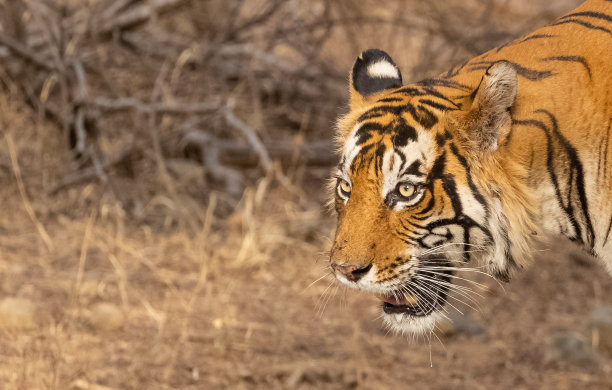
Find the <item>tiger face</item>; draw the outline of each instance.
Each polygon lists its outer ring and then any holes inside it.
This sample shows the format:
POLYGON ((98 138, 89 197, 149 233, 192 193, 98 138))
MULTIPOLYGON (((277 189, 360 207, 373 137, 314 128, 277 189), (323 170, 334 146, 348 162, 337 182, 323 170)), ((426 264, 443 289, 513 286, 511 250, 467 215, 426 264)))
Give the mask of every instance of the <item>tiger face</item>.
POLYGON ((403 87, 400 71, 388 54, 379 50, 367 50, 357 60, 352 70, 350 112, 338 121, 338 138, 342 144, 340 162, 332 177, 333 201, 339 219, 331 254, 331 266, 337 279, 346 286, 374 293, 382 300, 383 319, 388 326, 402 332, 421 332, 431 328, 443 314, 454 286, 451 279, 463 264, 474 262, 485 264, 499 279, 507 279, 509 271, 516 265, 514 254, 526 244, 522 236, 513 240, 512 222, 503 211, 507 199, 502 196, 503 192, 522 193, 517 178, 524 174, 524 169, 514 161, 505 161, 502 153, 511 125, 511 113, 518 87, 516 71, 512 65, 502 62, 493 65, 486 71, 477 89, 459 88, 460 93, 452 95, 441 93, 439 88, 453 81, 437 79, 403 87))

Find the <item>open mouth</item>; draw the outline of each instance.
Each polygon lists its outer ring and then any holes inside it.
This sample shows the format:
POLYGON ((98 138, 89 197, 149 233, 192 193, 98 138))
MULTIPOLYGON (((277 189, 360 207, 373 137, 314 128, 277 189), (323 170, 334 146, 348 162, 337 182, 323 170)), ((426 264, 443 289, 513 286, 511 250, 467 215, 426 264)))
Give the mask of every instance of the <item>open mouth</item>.
POLYGON ((385 314, 405 314, 412 317, 426 317, 445 304, 450 286, 451 280, 451 276, 450 272, 436 272, 418 271, 408 284, 390 292, 376 295, 382 302, 382 309, 385 314))

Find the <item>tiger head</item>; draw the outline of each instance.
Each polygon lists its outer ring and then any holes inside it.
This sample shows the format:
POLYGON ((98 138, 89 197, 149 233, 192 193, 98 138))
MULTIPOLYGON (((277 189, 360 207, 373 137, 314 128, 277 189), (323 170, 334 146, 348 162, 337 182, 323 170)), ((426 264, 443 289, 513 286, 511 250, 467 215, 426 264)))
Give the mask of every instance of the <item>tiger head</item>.
POLYGON ((330 260, 333 272, 340 282, 350 287, 375 293, 382 301, 383 319, 389 327, 402 332, 422 332, 431 328, 440 317, 455 286, 452 278, 463 264, 474 262, 502 280, 506 280, 511 270, 525 260, 530 245, 529 236, 532 230, 530 204, 524 184, 526 172, 525 164, 512 158, 506 149, 512 124, 511 113, 516 100, 518 84, 516 71, 510 63, 498 62, 487 69, 478 85, 472 88, 444 78, 403 86, 400 70, 388 54, 379 50, 367 50, 357 59, 350 76, 350 110, 338 120, 337 135, 341 148, 341 160, 332 178, 333 201, 339 218, 330 260))

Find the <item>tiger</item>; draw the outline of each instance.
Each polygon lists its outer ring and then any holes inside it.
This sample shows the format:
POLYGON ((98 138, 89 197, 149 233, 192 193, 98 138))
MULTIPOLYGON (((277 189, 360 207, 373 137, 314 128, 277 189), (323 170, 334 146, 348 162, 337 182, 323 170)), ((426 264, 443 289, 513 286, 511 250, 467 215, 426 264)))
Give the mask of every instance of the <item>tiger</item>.
POLYGON ((505 282, 532 261, 535 248, 550 237, 564 235, 601 260, 608 271, 612 274, 612 146, 609 141, 612 123, 612 0, 588 0, 560 19, 525 36, 509 42, 454 67, 439 76, 404 85, 399 67, 387 52, 377 49, 366 50, 356 59, 349 75, 349 100, 347 110, 335 123, 339 162, 331 174, 331 206, 336 211, 337 223, 330 251, 330 270, 341 285, 375 294, 381 301, 383 323, 395 332, 419 334, 432 330, 450 309, 452 292, 462 293, 458 279, 468 279, 460 271, 471 266, 505 282))

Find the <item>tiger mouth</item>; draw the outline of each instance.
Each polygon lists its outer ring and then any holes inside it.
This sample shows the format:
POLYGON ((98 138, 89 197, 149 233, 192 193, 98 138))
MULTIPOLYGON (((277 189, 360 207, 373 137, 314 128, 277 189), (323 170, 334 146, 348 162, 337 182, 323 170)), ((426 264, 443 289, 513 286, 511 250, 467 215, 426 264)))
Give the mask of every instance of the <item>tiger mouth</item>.
POLYGON ((375 294, 382 302, 382 309, 384 313, 389 315, 398 314, 404 314, 411 317, 424 317, 430 315, 446 303, 451 282, 451 273, 444 273, 418 272, 411 282, 397 289, 385 294, 375 294))

